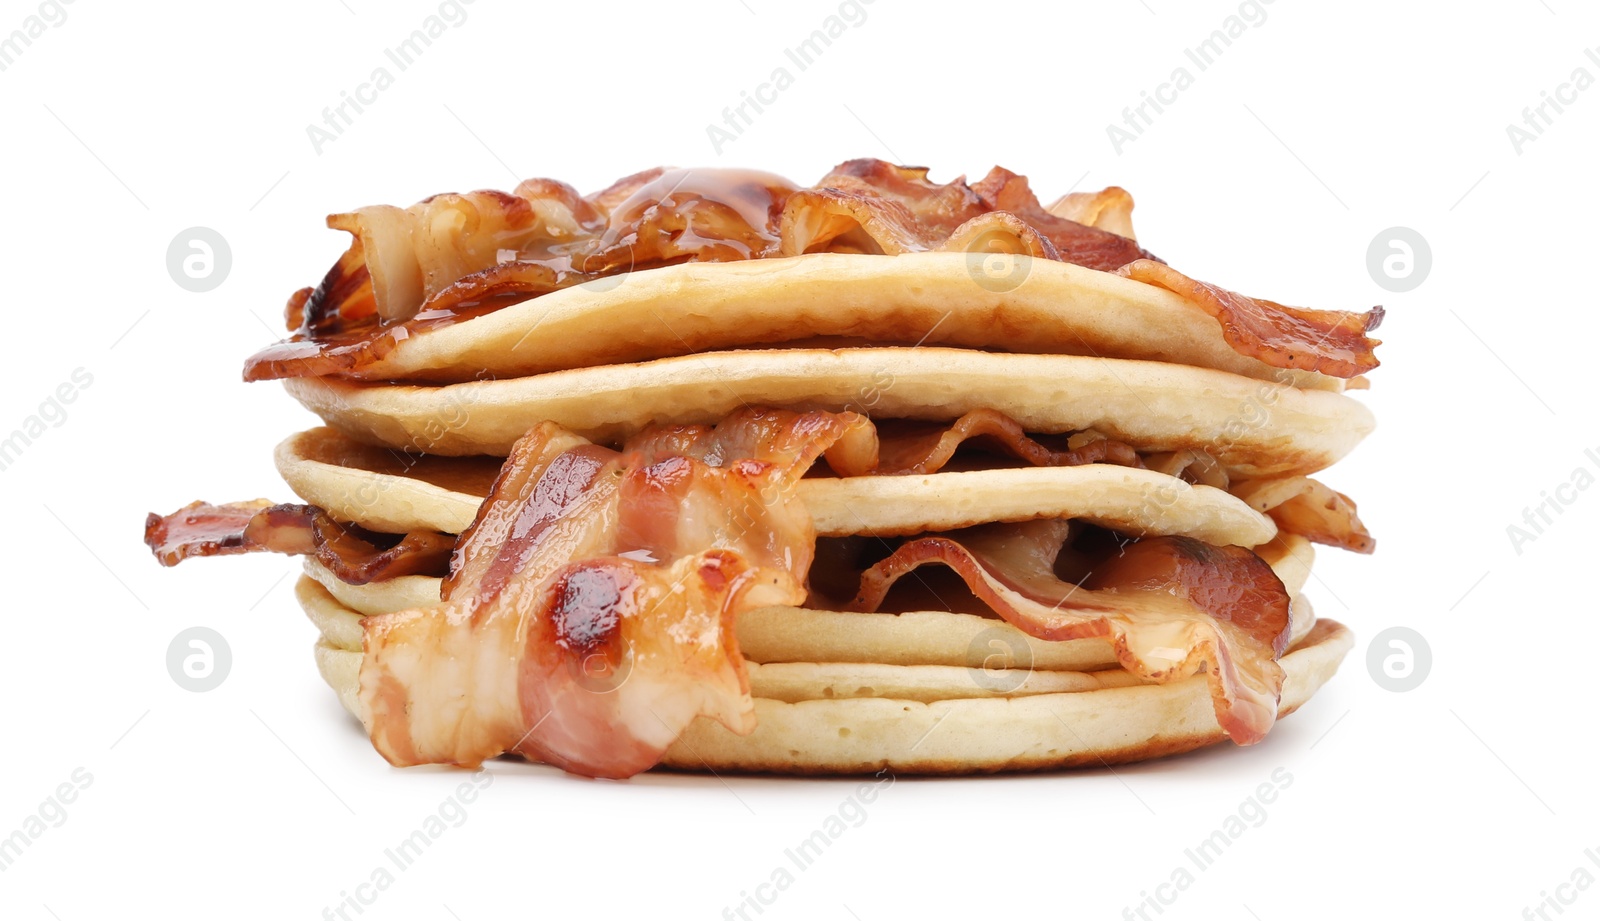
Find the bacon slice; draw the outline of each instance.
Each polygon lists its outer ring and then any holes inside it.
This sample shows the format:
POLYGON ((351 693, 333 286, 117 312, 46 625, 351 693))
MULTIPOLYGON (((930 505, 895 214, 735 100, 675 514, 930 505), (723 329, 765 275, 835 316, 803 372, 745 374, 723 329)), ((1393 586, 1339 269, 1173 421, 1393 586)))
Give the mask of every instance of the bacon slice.
POLYGON ((912 217, 927 240, 946 238, 956 227, 988 211, 979 195, 960 177, 948 183, 940 184, 928 180, 928 168, 895 165, 875 158, 858 158, 838 164, 818 182, 817 188, 833 190, 851 197, 892 203, 912 217))
POLYGON ((836 166, 812 189, 799 191, 786 202, 783 215, 781 252, 784 256, 826 251, 893 255, 940 248, 957 228, 982 216, 986 210, 979 196, 960 178, 942 185, 927 180, 927 168, 898 166, 876 159, 855 159, 836 166))
POLYGON ((246 380, 353 373, 385 356, 410 336, 479 315, 509 302, 620 273, 690 261, 729 261, 818 251, 898 253, 939 249, 1023 253, 1106 269, 1148 254, 1121 236, 1060 217, 1040 208, 1023 178, 1003 171, 1004 181, 990 182, 991 200, 960 179, 940 185, 927 180, 927 170, 863 158, 838 165, 814 189, 802 190, 780 177, 756 171, 657 169, 635 174, 592 196, 580 196, 567 184, 544 179, 525 181, 511 194, 493 191, 438 195, 405 209, 380 205, 328 217, 329 226, 352 233, 353 243, 316 289, 296 291, 286 311, 291 337, 255 355, 246 363, 246 380))
POLYGON ((804 464, 803 472, 819 457, 816 447, 820 432, 825 444, 821 454, 841 477, 873 474, 879 467, 879 440, 876 427, 868 417, 852 413, 796 413, 783 411, 748 409, 715 426, 699 425, 660 426, 640 433, 628 443, 628 449, 642 457, 665 458, 682 455, 716 466, 724 466, 733 458, 761 456, 786 465, 804 464))
MULTIPOLYGON (((950 425, 886 419, 877 423, 879 464, 877 472, 887 474, 924 474, 938 472, 950 462, 958 449, 968 442, 1033 466, 1073 466, 1096 463, 1105 463, 1134 467, 1144 466, 1135 450, 1125 443, 1098 437, 1075 449, 1053 450, 1028 436, 1019 424, 1005 414, 995 410, 975 410, 964 415, 950 425)), ((841 476, 860 475, 832 465, 841 476)))
POLYGON ((1356 504, 1349 497, 1310 477, 1289 477, 1277 479, 1257 480, 1238 483, 1231 490, 1235 496, 1272 518, 1282 531, 1300 535, 1312 541, 1366 554, 1374 552, 1377 542, 1358 517, 1356 504))
POLYGON ((245 380, 348 373, 381 359, 409 336, 486 313, 506 303, 623 272, 691 260, 722 261, 757 258, 777 252, 780 204, 795 187, 782 177, 746 170, 654 170, 632 175, 587 198, 565 184, 544 178, 524 181, 513 194, 491 191, 438 195, 405 209, 381 205, 328 217, 328 226, 352 233, 353 243, 316 290, 296 292, 286 312, 291 338, 259 352, 246 363, 245 380))
POLYGON ((594 195, 582 196, 565 184, 545 179, 527 180, 512 193, 489 191, 439 195, 405 209, 379 205, 328 217, 329 226, 352 233, 353 243, 316 288, 296 292, 285 311, 292 336, 246 361, 246 380, 359 373, 415 335, 481 315, 509 303, 626 272, 692 261, 729 261, 826 251, 893 255, 933 250, 1024 254, 1123 274, 1176 292, 1217 318, 1230 345, 1271 365, 1349 377, 1376 366, 1365 332, 1376 326, 1382 310, 1360 314, 1292 308, 1235 294, 1169 270, 1132 238, 1131 199, 1122 189, 1069 195, 1045 209, 1024 177, 998 167, 972 186, 962 178, 941 184, 928 181, 926 169, 860 158, 838 165, 811 189, 800 189, 780 177, 755 171, 658 169, 635 174, 594 195))
POLYGON ((254 516, 271 505, 270 499, 214 505, 199 500, 165 517, 150 512, 145 523, 144 539, 161 565, 171 567, 188 558, 245 553, 255 549, 245 545, 244 531, 254 516))
POLYGON ((1183 449, 1178 451, 1156 453, 1143 458, 1144 465, 1151 470, 1180 478, 1193 484, 1212 486, 1226 491, 1230 489, 1230 477, 1224 465, 1208 452, 1197 449, 1183 449))
POLYGON ((1132 222, 1133 198, 1127 191, 1113 185, 1098 192, 1072 192, 1063 196, 1045 209, 1052 214, 1078 223, 1103 229, 1131 239, 1136 239, 1132 222))
MULTIPOLYGON (((328 217, 328 227, 351 233, 364 254, 377 316, 387 321, 410 319, 427 299, 463 277, 498 264, 502 250, 527 250, 544 256, 551 247, 581 234, 596 232, 603 223, 603 215, 569 186, 549 180, 525 182, 514 194, 492 191, 436 195, 406 209, 379 205, 328 217)), ((314 298, 308 306, 314 316, 340 304, 314 298)))
POLYGON ((1290 598, 1272 568, 1252 551, 1237 547, 1218 548, 1183 536, 1150 538, 1128 544, 1121 554, 1099 565, 1081 586, 1055 576, 1055 563, 1069 534, 1070 522, 1043 521, 1011 525, 990 525, 961 532, 911 540, 863 574, 854 608, 865 611, 877 610, 894 581, 924 564, 941 563, 955 571, 975 594, 1007 622, 1040 639, 1055 640, 1101 637, 1110 640, 1123 667, 1146 680, 1165 683, 1190 677, 1205 668, 1219 725, 1239 745, 1259 742, 1275 722, 1284 674, 1275 660, 1285 651, 1290 634, 1290 598))
MULTIPOLYGON (((538 294, 575 282, 643 266, 665 265, 688 258, 717 261, 757 258, 777 249, 777 212, 793 186, 779 176, 743 170, 654 170, 633 175, 586 199, 566 184, 546 179, 525 180, 513 194, 491 191, 437 195, 407 209, 380 206, 329 216, 329 227, 351 232, 369 273, 374 312, 386 322, 407 321, 424 309, 451 309, 466 301, 501 293, 538 294)), ((309 307, 315 319, 338 302, 313 296, 309 307)))
POLYGON ((188 558, 260 552, 315 556, 319 562, 348 584, 362 584, 413 574, 438 575, 444 572, 456 541, 451 535, 419 531, 402 536, 380 535, 354 525, 339 524, 316 506, 286 504, 272 505, 266 500, 217 505, 197 501, 165 517, 152 513, 146 519, 144 539, 162 566, 173 566, 188 558))
POLYGON ((1161 262, 1128 237, 1056 215, 1042 207, 1024 177, 997 166, 973 188, 989 211, 1009 212, 1048 239, 1063 261, 1102 271, 1113 271, 1135 260, 1161 262))
POLYGON ((931 241, 917 224, 915 216, 901 204, 889 199, 825 188, 800 191, 791 196, 783 212, 781 255, 791 256, 817 252, 843 252, 893 256, 932 249, 931 241))
POLYGON ((751 606, 801 603, 816 538, 809 517, 794 498, 799 477, 825 452, 860 433, 866 421, 854 414, 751 411, 733 415, 714 428, 690 427, 646 434, 617 452, 588 443, 550 423, 538 426, 520 440, 460 546, 442 605, 367 618, 360 686, 374 746, 395 765, 442 763, 469 765, 511 751, 590 776, 625 777, 651 767, 691 721, 706 715, 741 733, 753 728, 754 710, 732 625, 751 606))
POLYGON ((1385 313, 1380 305, 1364 313, 1318 310, 1285 306, 1274 302, 1248 297, 1189 277, 1160 262, 1139 260, 1117 268, 1117 274, 1167 289, 1195 304, 1219 321, 1225 339, 1238 353, 1251 356, 1273 367, 1313 371, 1347 379, 1359 375, 1379 366, 1374 350, 1381 342, 1364 335, 1379 326, 1385 313))

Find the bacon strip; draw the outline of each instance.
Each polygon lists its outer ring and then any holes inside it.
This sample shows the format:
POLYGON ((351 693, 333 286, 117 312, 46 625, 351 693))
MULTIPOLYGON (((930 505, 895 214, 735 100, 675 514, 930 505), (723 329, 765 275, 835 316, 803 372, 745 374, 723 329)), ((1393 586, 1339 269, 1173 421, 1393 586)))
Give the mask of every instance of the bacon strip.
POLYGON ((800 476, 826 451, 861 432, 865 420, 853 414, 747 411, 711 427, 688 427, 646 434, 617 452, 589 444, 552 424, 539 425, 519 441, 472 527, 462 539, 442 605, 367 618, 360 688, 374 745, 394 765, 441 763, 471 765, 510 751, 591 776, 625 777, 651 767, 690 722, 706 715, 741 733, 753 728, 754 710, 733 627, 740 612, 759 605, 801 603, 816 538, 810 520, 793 496, 800 476))
POLYGON ((144 540, 161 565, 171 567, 188 558, 245 553, 255 549, 245 545, 244 532, 253 516, 271 505, 270 500, 261 500, 215 505, 197 501, 167 516, 150 513, 145 522, 144 540))
POLYGON ((1315 542, 1338 547, 1358 553, 1369 554, 1375 551, 1376 541, 1358 517, 1356 504, 1349 497, 1308 476, 1249 481, 1236 484, 1231 491, 1237 497, 1274 520, 1282 531, 1299 535, 1315 542))
POLYGON ((1376 326, 1381 310, 1362 314, 1306 310, 1244 297, 1174 273, 1132 239, 1131 199, 1123 189, 1068 195, 1047 209, 1039 203, 1026 178, 998 167, 972 186, 961 177, 944 184, 929 182, 926 169, 861 158, 838 165, 811 189, 800 189, 778 176, 753 171, 657 169, 635 174, 590 197, 551 179, 526 180, 511 194, 489 191, 434 196, 407 209, 379 205, 329 217, 329 226, 353 234, 352 244, 316 289, 296 291, 286 311, 292 336, 246 361, 246 380, 359 373, 415 335, 489 312, 508 303, 627 272, 693 261, 731 261, 827 251, 894 255, 922 251, 1025 254, 1120 274, 1173 290, 1217 318, 1233 348, 1271 364, 1349 377, 1377 364, 1362 333, 1376 326))
POLYGON ((1083 224, 1100 228, 1131 239, 1136 238, 1132 222, 1133 198, 1127 191, 1119 187, 1113 186, 1097 192, 1071 192, 1063 196, 1046 208, 1051 214, 1083 224))
POLYGON ((854 413, 815 413, 797 414, 785 411, 748 409, 715 426, 699 425, 660 426, 640 433, 628 442, 628 449, 641 457, 660 459, 683 455, 716 466, 723 466, 733 458, 761 456, 786 465, 804 464, 802 472, 820 456, 826 457, 831 468, 841 476, 867 475, 879 469, 879 436, 872 420, 854 413), (819 432, 827 432, 821 452, 817 451, 819 432))
POLYGON ((344 582, 359 585, 413 574, 439 575, 444 572, 456 541, 451 535, 419 531, 398 537, 377 534, 354 525, 340 524, 316 506, 286 504, 272 505, 266 500, 218 505, 197 501, 167 516, 147 515, 144 540, 162 566, 173 566, 188 558, 261 552, 314 556, 344 582))
POLYGON ((1376 368, 1379 363, 1373 351, 1381 342, 1364 335, 1379 326, 1385 313, 1380 305, 1364 313, 1316 310, 1286 306, 1270 301, 1248 297, 1189 277, 1160 262, 1141 259, 1118 268, 1117 274, 1167 289, 1205 310, 1220 322, 1225 340, 1240 354, 1251 356, 1273 367, 1312 371, 1348 379, 1376 368))
POLYGON ((929 246, 912 213, 899 202, 826 188, 799 191, 791 196, 783 212, 781 255, 792 256, 818 252, 843 252, 891 256, 927 250, 929 246))
POLYGON ((652 170, 629 177, 588 198, 553 180, 528 180, 512 194, 490 191, 435 196, 407 209, 380 206, 329 216, 329 226, 352 233, 353 243, 316 290, 297 291, 286 312, 292 337, 253 356, 246 364, 246 380, 353 373, 385 356, 411 335, 478 315, 509 302, 620 273, 690 261, 727 261, 828 250, 892 254, 939 249, 1016 252, 1106 269, 1149 254, 1118 235, 1054 215, 1040 207, 1019 175, 990 183, 991 201, 960 179, 944 184, 928 182, 924 168, 899 167, 877 160, 853 160, 832 170, 814 189, 802 190, 774 175, 740 170, 652 170))
POLYGON ((1070 530, 1069 522, 1046 521, 1009 525, 991 525, 952 534, 911 540, 863 574, 854 609, 876 610, 895 581, 923 564, 942 563, 956 572, 976 596, 1009 623, 1037 638, 1055 641, 1099 636, 1110 640, 1122 666, 1149 681, 1165 683, 1191 677, 1204 667, 1219 724, 1238 745, 1259 742, 1275 722, 1284 674, 1275 660, 1285 651, 1291 631, 1289 596, 1272 568, 1251 551, 1236 547, 1219 548, 1185 537, 1148 538, 1129 544, 1120 555, 1097 566, 1082 586, 1057 578, 1054 566, 1070 530))
MULTIPOLYGON (((1095 439, 1078 448, 1062 451, 1052 450, 1027 435, 1019 424, 1005 414, 995 410, 975 410, 964 415, 951 424, 888 420, 877 422, 880 443, 878 472, 886 474, 924 474, 937 472, 949 463, 958 449, 968 442, 1033 466, 1074 466, 1097 463, 1105 463, 1134 467, 1144 466, 1135 450, 1125 443, 1102 438, 1095 439)), ((842 477, 860 474, 840 469, 835 464, 834 468, 842 477)))
POLYGON ((1197 449, 1183 449, 1178 451, 1153 454, 1143 458, 1144 465, 1151 470, 1180 478, 1193 484, 1212 486, 1226 491, 1230 489, 1230 477, 1224 465, 1208 452, 1197 449))
POLYGON ((1154 261, 1160 265, 1160 260, 1140 247, 1133 239, 1054 214, 1042 207, 1024 177, 997 166, 973 188, 989 211, 1001 211, 1013 214, 1050 241, 1060 260, 1102 271, 1111 271, 1136 260, 1154 261))

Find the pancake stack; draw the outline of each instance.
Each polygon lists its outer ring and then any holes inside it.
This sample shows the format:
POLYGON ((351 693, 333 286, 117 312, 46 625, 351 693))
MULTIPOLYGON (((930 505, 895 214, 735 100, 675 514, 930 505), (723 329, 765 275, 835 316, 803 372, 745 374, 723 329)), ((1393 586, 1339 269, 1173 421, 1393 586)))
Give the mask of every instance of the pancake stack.
POLYGON ((1371 414, 1345 391, 1364 386, 1380 314, 1306 310, 1248 297, 1181 275, 1135 241, 1128 194, 1116 188, 1041 205, 1024 178, 998 168, 978 183, 933 183, 921 169, 850 160, 807 189, 770 174, 724 170, 649 170, 588 197, 551 180, 330 217, 355 240, 318 288, 298 291, 287 309, 291 337, 248 361, 247 379, 276 379, 325 422, 278 445, 277 469, 304 505, 198 504, 149 520, 145 537, 162 561, 264 548, 307 555, 296 596, 318 629, 318 669, 390 762, 471 764, 508 751, 594 776, 625 776, 650 767, 802 773, 972 773, 1120 763, 1227 741, 1255 744, 1330 678, 1353 641, 1345 626, 1315 617, 1304 594, 1316 542, 1368 553, 1373 544, 1349 499, 1310 477, 1347 454, 1373 427, 1371 414))

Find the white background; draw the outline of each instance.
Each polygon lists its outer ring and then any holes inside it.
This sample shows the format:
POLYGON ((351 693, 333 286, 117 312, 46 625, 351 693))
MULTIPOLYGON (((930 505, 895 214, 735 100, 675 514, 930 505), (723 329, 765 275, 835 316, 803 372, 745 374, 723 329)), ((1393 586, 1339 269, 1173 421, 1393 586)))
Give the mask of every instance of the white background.
MULTIPOLYGON (((947 5, 879 0, 719 156, 705 131, 837 8, 832 0, 540 5, 481 0, 404 73, 383 56, 439 7, 432 0, 134 4, 80 0, 1 73, 5 357, 0 434, 22 425, 78 367, 94 380, 1 476, 9 575, 0 645, 0 837, 18 828, 80 766, 93 782, 0 878, 0 915, 84 921, 139 907, 162 918, 323 917, 469 775, 386 767, 314 672, 309 626, 290 594, 298 561, 264 556, 157 568, 139 539, 143 516, 197 499, 290 498, 269 462, 276 441, 313 421, 274 385, 240 383, 241 358, 279 335, 283 299, 318 279, 346 242, 320 225, 327 212, 551 175, 590 191, 652 164, 757 166, 812 183, 839 160, 870 155, 978 177, 996 162, 1028 175, 1043 197, 1118 183, 1135 193, 1140 242, 1194 276, 1292 304, 1390 311, 1370 394, 1380 430, 1324 479, 1356 498, 1380 545, 1373 558, 1323 551, 1311 590, 1320 613, 1351 624, 1359 644, 1333 683, 1262 743, 1106 772, 953 780, 900 779, 759 917, 885 921, 905 917, 1123 917, 1280 766, 1294 783, 1160 918, 1521 917, 1600 849, 1593 771, 1594 549, 1600 490, 1565 492, 1576 501, 1519 554, 1506 531, 1600 450, 1591 386, 1597 328, 1592 269, 1600 90, 1586 90, 1519 154, 1505 129, 1582 66, 1600 78, 1583 47, 1600 45, 1600 16, 1574 0, 1429 3, 1279 1, 1203 73, 1183 56, 1240 7, 1229 0, 947 5), (179 630, 203 623, 223 633, 234 653, 231 675, 211 693, 182 691, 167 674, 166 647, 179 630), (1433 648, 1433 672, 1410 694, 1383 691, 1365 667, 1367 643, 1393 624, 1418 629, 1433 648), (1432 274, 1409 294, 1382 291, 1365 266, 1373 236, 1395 225, 1416 229, 1432 244, 1432 274), (232 273, 211 293, 182 291, 166 273, 168 242, 198 224, 231 242, 232 273), (305 129, 383 64, 396 81, 319 155, 305 129), (1119 155, 1105 129, 1182 65, 1195 82, 1119 155)), ((493 786, 361 918, 723 917, 851 794, 855 782, 655 775, 609 784, 516 763, 492 764, 493 786)), ((1567 889, 1569 917, 1600 913, 1600 890, 1567 889)), ((40 8, 4 0, 0 36, 40 8)))

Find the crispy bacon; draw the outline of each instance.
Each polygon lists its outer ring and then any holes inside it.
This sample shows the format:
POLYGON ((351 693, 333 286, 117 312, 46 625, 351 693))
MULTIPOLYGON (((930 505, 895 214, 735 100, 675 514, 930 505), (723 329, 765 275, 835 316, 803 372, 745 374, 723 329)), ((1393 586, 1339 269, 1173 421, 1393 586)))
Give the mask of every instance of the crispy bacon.
POLYGON ((775 175, 745 170, 657 169, 635 174, 594 195, 580 196, 569 185, 545 179, 527 180, 511 194, 493 191, 438 195, 405 209, 379 205, 329 217, 328 226, 351 233, 354 241, 316 288, 296 292, 285 311, 292 336, 246 361, 246 380, 340 374, 357 375, 416 335, 492 311, 509 303, 617 274, 691 261, 731 261, 828 251, 893 255, 925 251, 1024 254, 1122 274, 1172 290, 1217 317, 1234 349, 1272 364, 1347 376, 1376 365, 1365 333, 1382 313, 1355 314, 1284 307, 1148 268, 1165 266, 1133 240, 1130 197, 1121 189, 1071 194, 1045 209, 1022 176, 997 167, 976 184, 930 182, 925 169, 860 158, 841 164, 807 190, 775 175))
POLYGON ((1230 477, 1224 465, 1208 452, 1197 449, 1183 449, 1178 451, 1156 453, 1143 458, 1144 465, 1151 470, 1180 478, 1193 484, 1206 485, 1225 490, 1230 489, 1230 477))
MULTIPOLYGON (((1076 449, 1054 450, 1027 435, 1021 426, 1007 415, 995 410, 975 410, 964 415, 951 424, 888 420, 878 422, 879 450, 879 473, 927 474, 941 470, 951 461, 958 448, 968 443, 1015 459, 1031 466, 1073 466, 1098 463, 1135 467, 1144 466, 1135 450, 1126 443, 1095 437, 1076 449)), ((834 468, 842 477, 860 474, 842 470, 834 468)))
POLYGON ((847 196, 864 200, 894 203, 914 219, 923 236, 930 241, 948 236, 955 228, 988 211, 979 195, 961 178, 942 184, 932 182, 927 178, 928 168, 902 166, 871 158, 857 158, 837 165, 817 183, 817 188, 834 190, 847 196))
POLYGON ((245 545, 244 532, 254 516, 271 505, 270 500, 259 500, 218 505, 197 501, 167 516, 150 513, 145 522, 144 541, 162 566, 174 566, 188 558, 245 553, 255 549, 245 545))
MULTIPOLYGON (((391 206, 374 206, 328 217, 328 227, 351 233, 363 252, 376 314, 385 321, 409 320, 426 300, 463 277, 499 264, 502 250, 528 250, 534 261, 564 241, 600 230, 604 216, 569 186, 549 180, 534 180, 524 183, 515 194, 493 191, 435 195, 405 210, 391 206)), ((307 308, 314 321, 343 306, 337 300, 313 297, 307 308)))
POLYGON ((643 456, 655 458, 689 456, 714 466, 724 466, 730 459, 760 455, 784 464, 805 463, 804 471, 816 458, 815 446, 820 431, 827 431, 823 453, 832 469, 841 476, 867 475, 879 469, 879 436, 872 420, 854 413, 809 413, 801 415, 781 411, 748 409, 718 426, 696 425, 659 426, 640 433, 627 443, 629 449, 643 456))
POLYGON ((354 242, 314 292, 297 292, 286 312, 291 337, 252 356, 246 365, 245 380, 350 373, 379 360, 412 335, 488 312, 510 302, 623 272, 684 262, 744 260, 776 253, 780 206, 794 187, 780 176, 744 170, 652 170, 632 175, 587 198, 565 184, 546 179, 525 180, 513 194, 491 191, 438 195, 406 209, 380 205, 328 217, 328 226, 352 233, 354 242))
POLYGON ((539 425, 518 442, 456 556, 441 606, 367 617, 360 686, 374 746, 393 764, 447 763, 469 765, 511 751, 591 776, 625 777, 651 767, 690 722, 706 715, 741 733, 753 728, 754 708, 733 628, 739 613, 756 605, 801 603, 816 538, 810 520, 793 496, 804 470, 842 440, 858 437, 865 420, 855 415, 750 410, 712 427, 689 427, 647 434, 617 451, 589 444, 551 424, 539 425))
POLYGON ((1376 369, 1379 363, 1373 351, 1381 342, 1364 335, 1379 326, 1385 313, 1380 305, 1364 313, 1318 310, 1285 306, 1271 301, 1252 298, 1191 278, 1162 263, 1140 259, 1116 269, 1117 273, 1141 282, 1164 288, 1195 304, 1219 321, 1225 339, 1240 354, 1251 356, 1271 366, 1318 372, 1345 379, 1376 369))
POLYGON ((1056 215, 1043 208, 1023 177, 997 166, 973 188, 989 211, 1010 213, 1047 239, 1058 254, 1059 260, 1102 271, 1113 271, 1134 260, 1161 261, 1141 248, 1131 238, 1056 215))
POLYGON ((817 252, 859 253, 890 256, 926 250, 927 245, 912 213, 898 202, 889 199, 849 193, 834 189, 822 188, 799 191, 792 195, 783 213, 782 236, 782 254, 788 257, 817 252))
POLYGON ((927 180, 927 168, 897 166, 877 159, 856 159, 841 164, 825 175, 815 188, 796 192, 785 205, 782 228, 782 255, 794 255, 822 251, 867 253, 891 255, 937 249, 962 225, 982 216, 986 210, 975 192, 961 179, 942 185, 927 180))
POLYGON ((1113 186, 1096 192, 1071 192, 1063 196, 1046 208, 1051 214, 1086 225, 1100 228, 1130 239, 1136 238, 1132 222, 1133 198, 1127 191, 1119 187, 1113 186))
POLYGON ((1366 554, 1374 553, 1376 542, 1358 516, 1356 504, 1347 496, 1308 476, 1240 482, 1232 488, 1233 494, 1257 510, 1270 516, 1282 531, 1300 535, 1312 541, 1366 554))
MULTIPOLYGON (((464 302, 500 293, 539 294, 570 284, 638 267, 672 264, 687 259, 722 261, 756 258, 776 251, 778 212, 793 186, 780 177, 755 171, 658 169, 635 174, 586 199, 564 183, 546 179, 525 180, 514 194, 489 191, 434 196, 408 209, 381 206, 330 216, 328 226, 350 232, 364 257, 376 314, 387 322, 409 320, 423 310, 452 309, 464 302)), ((325 316, 339 302, 313 295, 309 308, 313 317, 325 316)), ((352 266, 340 265, 323 284, 336 294, 352 266)))
POLYGON ((1118 555, 1098 565, 1082 585, 1057 578, 1054 565, 1072 526, 1060 520, 989 526, 909 541, 864 573, 854 608, 875 611, 895 581, 923 564, 940 563, 954 569, 975 595, 1008 622, 1040 640, 1103 637, 1110 640, 1123 667, 1146 680, 1164 683, 1188 678, 1205 668, 1219 725, 1239 745, 1259 742, 1275 722, 1284 674, 1275 660, 1286 648, 1291 629, 1289 596, 1270 566, 1249 549, 1217 547, 1186 537, 1157 537, 1132 542, 1118 555))
POLYGON ((188 558, 256 552, 269 552, 313 556, 343 581, 358 585, 412 574, 439 575, 445 570, 456 541, 451 535, 420 531, 400 536, 380 535, 354 525, 340 524, 315 506, 288 504, 271 505, 266 499, 218 505, 197 501, 167 516, 147 515, 144 540, 162 566, 173 566, 188 558))

